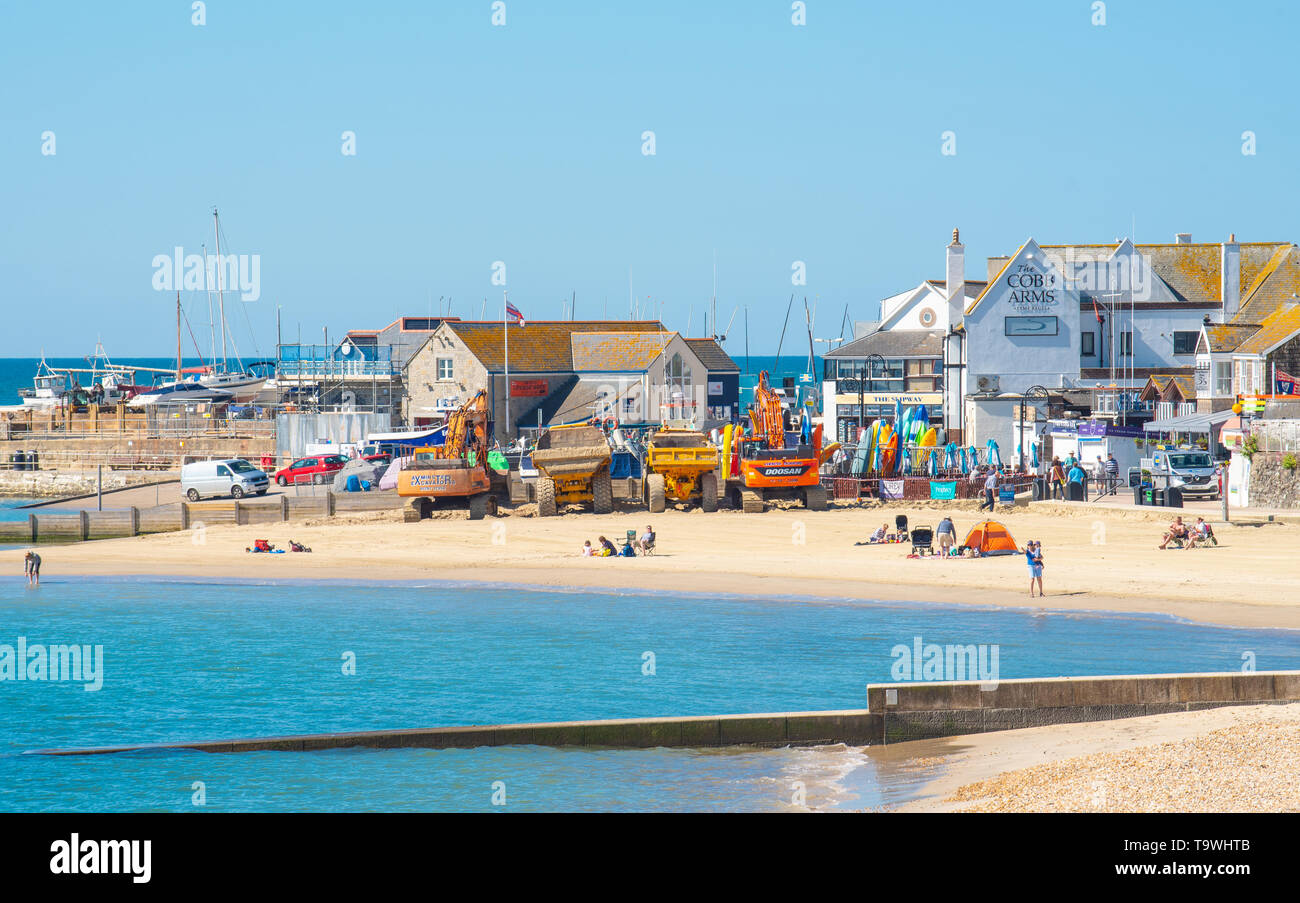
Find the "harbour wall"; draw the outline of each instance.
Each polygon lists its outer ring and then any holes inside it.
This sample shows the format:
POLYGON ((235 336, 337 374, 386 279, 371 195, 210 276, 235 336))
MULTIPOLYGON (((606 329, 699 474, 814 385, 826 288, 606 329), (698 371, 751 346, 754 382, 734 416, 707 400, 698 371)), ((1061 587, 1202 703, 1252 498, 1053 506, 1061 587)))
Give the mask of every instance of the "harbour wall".
POLYGON ((1229 706, 1300 702, 1300 671, 1244 673, 1240 672, 1009 680, 987 685, 974 682, 935 682, 868 685, 868 709, 466 726, 271 737, 201 742, 39 751, 51 755, 100 754, 148 749, 187 749, 210 752, 305 751, 354 747, 379 748, 459 748, 512 745, 633 748, 755 746, 769 747, 837 744, 875 745, 1075 722, 1099 721, 1229 706))
POLYGON ((346 493, 338 494, 328 491, 316 496, 298 497, 281 496, 269 499, 221 500, 195 503, 183 502, 145 508, 130 508, 108 511, 90 510, 56 513, 32 511, 25 520, 0 522, 0 543, 65 542, 127 537, 151 533, 174 532, 218 525, 268 524, 370 511, 397 510, 402 500, 393 492, 346 493))

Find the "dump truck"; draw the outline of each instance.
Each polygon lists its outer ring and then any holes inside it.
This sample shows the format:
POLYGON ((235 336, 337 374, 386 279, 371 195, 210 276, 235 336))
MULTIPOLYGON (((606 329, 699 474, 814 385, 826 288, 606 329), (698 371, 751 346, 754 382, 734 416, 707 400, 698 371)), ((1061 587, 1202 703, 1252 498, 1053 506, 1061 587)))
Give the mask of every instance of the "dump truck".
POLYGON ((799 500, 807 510, 826 510, 828 493, 820 484, 821 444, 822 426, 812 429, 811 441, 788 446, 780 397, 770 388, 767 371, 762 371, 755 392, 755 400, 749 411, 752 433, 734 439, 739 459, 739 476, 727 480, 727 494, 731 504, 747 513, 760 513, 766 510, 767 501, 784 498, 799 500))
POLYGON ((489 450, 487 444, 489 421, 486 392, 481 391, 448 418, 446 437, 443 446, 416 448, 412 461, 404 466, 398 477, 398 496, 411 499, 411 520, 427 518, 436 507, 455 505, 468 507, 470 520, 478 520, 495 513, 502 498, 508 500, 506 477, 492 469, 488 464, 489 450))
POLYGON ((718 474, 719 454, 717 448, 710 443, 705 435, 695 430, 665 427, 652 434, 647 445, 645 459, 644 501, 651 513, 664 512, 668 498, 678 502, 698 500, 702 509, 707 512, 716 511, 718 506, 718 474))
POLYGON ((539 472, 537 484, 537 500, 539 517, 555 516, 562 505, 590 502, 596 514, 607 514, 613 511, 613 490, 610 469, 612 454, 606 435, 597 427, 585 423, 550 427, 541 433, 531 454, 532 462, 539 472))

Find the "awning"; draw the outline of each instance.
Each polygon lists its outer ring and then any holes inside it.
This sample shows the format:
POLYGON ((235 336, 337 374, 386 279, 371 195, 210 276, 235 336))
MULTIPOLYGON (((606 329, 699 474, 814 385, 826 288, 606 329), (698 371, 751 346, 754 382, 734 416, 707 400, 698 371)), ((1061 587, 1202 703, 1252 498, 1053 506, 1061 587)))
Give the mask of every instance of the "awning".
POLYGON ((1148 433, 1198 433, 1209 434, 1213 428, 1223 423, 1234 415, 1231 409, 1217 412, 1189 414, 1176 417, 1150 421, 1143 426, 1144 431, 1148 433))

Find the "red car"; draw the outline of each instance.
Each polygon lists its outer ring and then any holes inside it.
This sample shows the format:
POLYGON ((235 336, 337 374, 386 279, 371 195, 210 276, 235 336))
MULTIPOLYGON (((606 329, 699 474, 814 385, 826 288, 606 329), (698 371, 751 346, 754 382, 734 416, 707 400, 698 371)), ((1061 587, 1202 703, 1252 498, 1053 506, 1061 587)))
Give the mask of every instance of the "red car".
POLYGON ((306 483, 323 484, 333 479, 333 474, 342 469, 349 459, 341 455, 311 455, 296 460, 286 467, 276 472, 274 476, 276 483, 282 487, 292 484, 302 484, 306 483))

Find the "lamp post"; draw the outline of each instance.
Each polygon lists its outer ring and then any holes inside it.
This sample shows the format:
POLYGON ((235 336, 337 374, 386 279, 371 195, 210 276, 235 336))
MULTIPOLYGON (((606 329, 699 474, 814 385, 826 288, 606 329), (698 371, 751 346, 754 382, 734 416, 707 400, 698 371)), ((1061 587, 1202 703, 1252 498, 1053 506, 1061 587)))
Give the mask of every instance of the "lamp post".
POLYGON ((1031 398, 1040 397, 1045 401, 1050 402, 1050 395, 1047 389, 1040 385, 1033 385, 1023 392, 1020 407, 1018 442, 1018 463, 1021 469, 1024 470, 1024 430, 1025 408, 1031 398))

